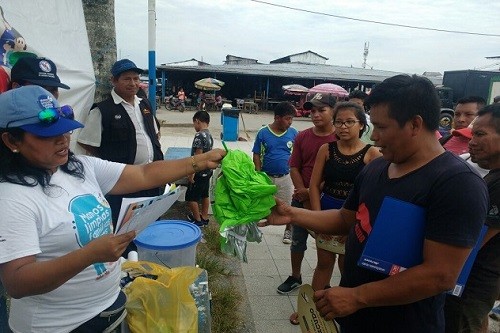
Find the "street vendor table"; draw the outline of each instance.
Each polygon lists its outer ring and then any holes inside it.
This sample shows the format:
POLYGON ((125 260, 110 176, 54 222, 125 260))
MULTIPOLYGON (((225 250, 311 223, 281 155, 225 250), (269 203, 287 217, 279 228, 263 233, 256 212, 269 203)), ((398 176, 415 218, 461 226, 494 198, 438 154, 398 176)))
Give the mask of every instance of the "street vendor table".
POLYGON ((258 113, 258 104, 254 102, 249 101, 245 101, 243 105, 243 109, 244 113, 245 111, 249 113, 258 113))

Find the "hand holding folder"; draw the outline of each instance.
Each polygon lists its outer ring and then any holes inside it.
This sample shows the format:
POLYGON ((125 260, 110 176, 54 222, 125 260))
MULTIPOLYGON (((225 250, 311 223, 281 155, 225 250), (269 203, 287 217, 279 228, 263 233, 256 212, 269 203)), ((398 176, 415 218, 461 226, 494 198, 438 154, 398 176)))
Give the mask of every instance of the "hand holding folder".
MULTIPOLYGON (((358 262, 358 266, 363 267, 381 273, 389 275, 393 275, 412 267, 423 263, 423 249, 425 225, 425 208, 390 197, 385 197, 379 211, 373 228, 369 236, 363 252, 358 262)), ((457 281, 455 288, 449 292, 456 296, 460 296, 462 292, 479 249, 487 229, 484 225, 477 242, 464 265, 457 281)))

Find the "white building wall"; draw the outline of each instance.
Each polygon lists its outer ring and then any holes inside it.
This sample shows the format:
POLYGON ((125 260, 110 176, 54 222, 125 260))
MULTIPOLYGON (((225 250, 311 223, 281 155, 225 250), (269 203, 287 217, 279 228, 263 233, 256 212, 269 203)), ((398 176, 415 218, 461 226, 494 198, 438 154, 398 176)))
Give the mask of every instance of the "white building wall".
POLYGON ((290 57, 290 62, 294 63, 297 62, 303 63, 320 64, 325 64, 327 60, 323 58, 316 55, 312 53, 301 53, 303 54, 299 54, 291 56, 290 57))

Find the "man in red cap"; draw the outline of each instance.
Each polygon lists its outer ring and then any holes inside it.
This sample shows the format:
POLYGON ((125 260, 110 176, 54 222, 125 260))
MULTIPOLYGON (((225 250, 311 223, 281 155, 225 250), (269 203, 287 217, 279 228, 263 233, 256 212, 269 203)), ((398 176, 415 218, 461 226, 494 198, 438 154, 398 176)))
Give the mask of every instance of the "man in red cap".
MULTIPOLYGON (((446 332, 486 332, 488 324, 488 313, 492 308, 499 294, 500 282, 500 232, 500 113, 500 104, 496 103, 482 108, 472 126, 472 131, 468 130, 465 134, 470 136, 469 148, 472 162, 477 163, 480 167, 489 171, 484 178, 488 186, 489 200, 489 207, 486 222, 488 230, 476 258, 463 293, 461 297, 448 295, 446 300, 445 311, 446 332)), ((461 129, 462 132, 467 129, 461 129)))
POLYGON ((454 128, 450 134, 441 138, 440 141, 444 148, 458 155, 463 154, 468 152, 468 143, 471 138, 464 137, 461 132, 455 132, 466 128, 469 126, 476 116, 478 112, 486 103, 482 97, 474 96, 460 99, 455 108, 453 124, 454 128))

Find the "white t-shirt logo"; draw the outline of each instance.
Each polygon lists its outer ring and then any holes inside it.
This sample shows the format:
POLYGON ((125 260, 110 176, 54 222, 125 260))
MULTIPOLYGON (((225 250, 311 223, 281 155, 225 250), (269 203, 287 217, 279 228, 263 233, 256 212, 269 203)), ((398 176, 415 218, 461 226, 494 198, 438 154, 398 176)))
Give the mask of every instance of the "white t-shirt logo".
MULTIPOLYGON (((103 197, 101 202, 93 195, 87 194, 73 198, 69 204, 69 210, 74 216, 74 227, 78 243, 82 247, 91 241, 103 235, 109 234, 112 232, 111 227, 111 210, 106 200, 103 197)), ((107 273, 107 269, 103 263, 95 263, 93 265, 98 276, 99 277, 107 273)))

